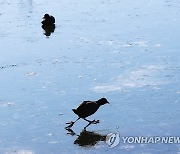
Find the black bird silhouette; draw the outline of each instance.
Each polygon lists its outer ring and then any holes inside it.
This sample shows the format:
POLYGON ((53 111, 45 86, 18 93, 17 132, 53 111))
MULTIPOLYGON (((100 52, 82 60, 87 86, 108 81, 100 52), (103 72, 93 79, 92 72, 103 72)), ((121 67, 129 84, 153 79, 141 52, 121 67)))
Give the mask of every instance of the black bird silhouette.
POLYGON ((51 25, 55 24, 55 18, 52 16, 48 14, 45 14, 43 18, 42 17, 43 21, 41 23, 44 25, 51 25))
POLYGON ((42 17, 43 21, 40 23, 42 23, 42 27, 44 30, 44 35, 48 36, 52 35, 50 34, 53 33, 55 30, 55 18, 52 16, 48 14, 45 14, 43 18, 42 17))
POLYGON ((102 98, 97 101, 85 101, 81 103, 77 109, 72 109, 74 113, 78 115, 78 119, 77 120, 73 122, 73 121, 67 123, 65 123, 70 125, 65 128, 71 128, 74 124, 77 121, 81 118, 89 122, 89 124, 85 127, 83 128, 85 129, 91 124, 95 124, 99 123, 99 120, 95 120, 91 121, 85 118, 89 116, 90 116, 96 112, 99 108, 100 106, 108 103, 109 105, 109 103, 106 98, 102 98))

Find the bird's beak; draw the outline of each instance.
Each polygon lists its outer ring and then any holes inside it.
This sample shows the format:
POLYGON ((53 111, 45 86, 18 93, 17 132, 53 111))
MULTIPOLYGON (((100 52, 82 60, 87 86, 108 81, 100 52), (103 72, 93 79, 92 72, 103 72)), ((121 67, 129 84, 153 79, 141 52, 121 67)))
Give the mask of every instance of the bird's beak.
POLYGON ((107 104, 111 104, 108 102, 107 100, 107 104))

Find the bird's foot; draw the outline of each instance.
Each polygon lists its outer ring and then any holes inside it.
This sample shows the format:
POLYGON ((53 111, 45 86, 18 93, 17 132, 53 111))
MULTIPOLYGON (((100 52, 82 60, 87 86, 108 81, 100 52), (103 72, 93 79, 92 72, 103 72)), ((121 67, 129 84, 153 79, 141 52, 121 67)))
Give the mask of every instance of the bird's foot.
POLYGON ((70 121, 72 122, 68 122, 65 124, 70 124, 64 128, 67 128, 65 129, 71 128, 74 124, 76 122, 70 121))
POLYGON ((70 124, 74 123, 72 120, 71 122, 67 122, 66 124, 70 124))
POLYGON ((66 134, 71 134, 69 135, 73 136, 77 134, 69 127, 66 127, 68 128, 64 128, 69 132, 66 134))
POLYGON ((93 119, 95 120, 91 121, 91 124, 97 124, 101 122, 98 120, 93 119))

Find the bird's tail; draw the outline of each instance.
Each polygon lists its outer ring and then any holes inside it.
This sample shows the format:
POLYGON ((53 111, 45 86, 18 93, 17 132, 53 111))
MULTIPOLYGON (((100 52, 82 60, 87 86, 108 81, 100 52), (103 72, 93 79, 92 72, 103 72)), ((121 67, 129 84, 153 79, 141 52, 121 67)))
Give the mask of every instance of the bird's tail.
POLYGON ((72 109, 72 111, 76 114, 77 114, 77 110, 76 109, 72 109))

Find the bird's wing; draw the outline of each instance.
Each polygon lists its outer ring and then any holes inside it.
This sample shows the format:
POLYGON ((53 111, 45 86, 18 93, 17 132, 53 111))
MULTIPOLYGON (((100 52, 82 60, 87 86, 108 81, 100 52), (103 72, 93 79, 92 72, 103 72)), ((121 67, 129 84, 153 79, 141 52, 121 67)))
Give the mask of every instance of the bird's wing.
POLYGON ((86 101, 84 101, 84 102, 80 104, 81 105, 77 108, 78 112, 82 115, 79 116, 83 117, 86 117, 91 115, 95 113, 99 107, 96 102, 86 101))
POLYGON ((79 106, 77 109, 82 109, 91 107, 97 104, 95 103, 97 102, 87 101, 83 101, 79 106))

